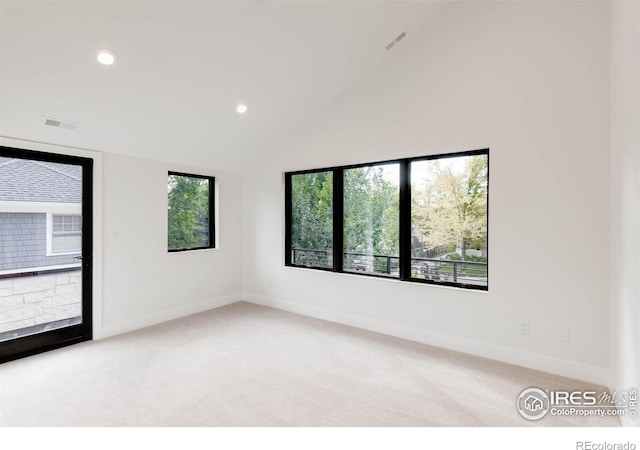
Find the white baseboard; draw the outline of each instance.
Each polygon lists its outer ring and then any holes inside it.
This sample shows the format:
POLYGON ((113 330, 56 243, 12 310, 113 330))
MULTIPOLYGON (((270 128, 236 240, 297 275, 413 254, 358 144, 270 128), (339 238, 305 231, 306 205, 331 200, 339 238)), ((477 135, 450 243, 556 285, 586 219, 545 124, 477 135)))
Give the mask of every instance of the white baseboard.
POLYGON ((226 296, 220 297, 210 300, 187 305, 169 310, 162 311, 137 318, 128 320, 114 324, 103 325, 101 338, 106 338, 112 336, 155 325, 161 323, 180 318, 230 304, 240 301, 242 294, 232 294, 226 296))
POLYGON ((507 348, 463 338, 445 335, 433 332, 343 312, 325 309, 294 302, 277 299, 252 293, 244 292, 239 296, 242 300, 257 304, 359 328, 468 354, 558 375, 588 382, 604 386, 608 385, 609 373, 607 369, 507 348))

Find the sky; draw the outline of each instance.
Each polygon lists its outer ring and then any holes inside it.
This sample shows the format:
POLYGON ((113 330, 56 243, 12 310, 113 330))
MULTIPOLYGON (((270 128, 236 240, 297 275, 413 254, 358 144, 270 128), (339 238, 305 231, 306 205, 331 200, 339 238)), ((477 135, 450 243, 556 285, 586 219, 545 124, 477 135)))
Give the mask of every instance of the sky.
MULTIPOLYGON (((450 168, 454 174, 459 174, 464 172, 465 166, 465 162, 469 156, 461 156, 459 157, 443 158, 436 160, 413 161, 411 165, 411 173, 412 183, 425 183, 433 180, 433 170, 438 164, 441 169, 450 168)), ((385 179, 396 186, 399 185, 399 163, 381 165, 384 169, 383 175, 385 179)))

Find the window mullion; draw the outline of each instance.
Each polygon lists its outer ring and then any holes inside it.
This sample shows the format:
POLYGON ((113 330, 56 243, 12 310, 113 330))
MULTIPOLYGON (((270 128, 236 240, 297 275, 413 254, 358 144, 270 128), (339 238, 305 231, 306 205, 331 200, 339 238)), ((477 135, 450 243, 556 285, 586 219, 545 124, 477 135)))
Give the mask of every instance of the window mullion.
POLYGON ((400 176, 399 199, 399 269, 399 274, 400 280, 409 280, 411 277, 411 191, 410 168, 410 160, 406 159, 400 161, 400 176))
POLYGON ((333 169, 333 271, 338 272, 343 272, 344 252, 344 172, 343 168, 333 169))
POLYGON ((211 177, 208 180, 208 188, 209 192, 208 205, 208 216, 209 246, 212 248, 216 248, 215 223, 215 178, 211 177))
POLYGON ((285 176, 285 265, 290 265, 294 263, 292 260, 292 175, 288 173, 285 176))

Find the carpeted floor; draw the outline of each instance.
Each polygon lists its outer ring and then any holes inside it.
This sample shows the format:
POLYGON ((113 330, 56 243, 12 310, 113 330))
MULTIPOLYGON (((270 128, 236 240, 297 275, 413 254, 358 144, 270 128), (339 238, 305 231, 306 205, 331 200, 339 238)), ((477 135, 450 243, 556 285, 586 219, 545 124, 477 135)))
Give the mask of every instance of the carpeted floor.
POLYGON ((536 386, 552 389, 585 389, 593 386, 577 381, 440 349, 408 341, 242 302, 134 332, 99 341, 85 343, 0 365, 0 425, 7 426, 620 426, 618 418, 547 416, 536 423, 519 417, 515 400, 524 388, 536 386))

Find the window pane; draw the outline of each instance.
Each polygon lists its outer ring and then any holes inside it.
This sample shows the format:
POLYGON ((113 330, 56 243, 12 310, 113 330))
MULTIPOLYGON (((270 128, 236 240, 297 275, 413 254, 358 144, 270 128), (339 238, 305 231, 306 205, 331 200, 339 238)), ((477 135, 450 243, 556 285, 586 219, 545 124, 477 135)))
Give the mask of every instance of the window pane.
POLYGON ((80 253, 81 249, 81 234, 72 234, 68 235, 53 236, 52 241, 52 253, 56 254, 59 253, 80 253))
POLYGON ((54 215, 52 218, 53 225, 52 234, 52 243, 51 250, 52 254, 67 253, 81 253, 81 236, 82 228, 80 215, 54 215))
POLYGON ((291 260, 292 264, 305 266, 331 268, 333 263, 333 173, 328 171, 315 173, 292 175, 291 180, 292 215, 291 222, 292 237, 291 260))
POLYGON ((399 164, 385 164, 344 170, 344 271, 372 273, 395 277, 399 277, 399 164))
POLYGON ((79 215, 53 215, 53 227, 52 231, 55 233, 69 232, 76 233, 80 233, 82 230, 82 217, 79 215))
POLYGON ((411 244, 412 256, 411 273, 413 278, 428 279, 435 281, 448 282, 487 286, 487 206, 488 184, 488 155, 483 155, 443 158, 425 161, 415 161, 411 163, 411 235, 411 244))
POLYGON ((213 246, 209 239, 210 222, 209 211, 210 179, 193 176, 175 175, 170 174, 168 178, 168 250, 180 250, 211 247, 213 246))

